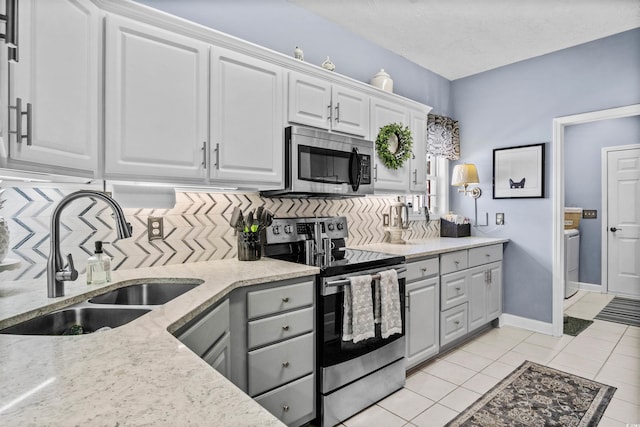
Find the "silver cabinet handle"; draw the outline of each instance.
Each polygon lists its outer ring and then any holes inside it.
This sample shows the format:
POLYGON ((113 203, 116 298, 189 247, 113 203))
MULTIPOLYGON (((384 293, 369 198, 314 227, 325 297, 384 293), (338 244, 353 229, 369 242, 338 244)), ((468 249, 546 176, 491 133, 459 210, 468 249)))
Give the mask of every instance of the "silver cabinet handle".
POLYGON ((336 116, 335 120, 337 124, 340 120, 339 114, 340 110, 340 103, 338 102, 335 108, 336 112, 336 116))
POLYGON ((203 158, 202 163, 203 169, 207 169, 207 161, 206 163, 207 155, 207 145, 206 141, 203 141, 201 151, 202 149, 202 156, 203 158))
POLYGON ((377 182, 378 176, 377 178, 378 165, 376 165, 378 164, 374 165, 374 182, 377 182))
POLYGON ((413 183, 417 185, 417 169, 414 169, 413 175, 414 173, 414 178, 413 183))
POLYGON ((426 267, 422 267, 424 268, 421 268, 421 270, 423 274, 427 272, 427 268, 426 267))
POLYGON ((410 294, 406 294, 405 297, 406 303, 406 307, 407 311, 410 311, 410 294))
POLYGON ((327 120, 330 121, 332 120, 332 106, 330 105, 328 105, 328 116, 327 120))
POLYGON ((289 325, 286 325, 286 324, 282 326, 282 328, 284 331, 288 331, 290 329, 289 325))
POLYGON ((461 287, 457 287, 455 288, 457 292, 460 292, 461 291, 461 287))
POLYGON ((283 404, 283 410, 284 412, 288 412, 289 410, 289 406, 285 404, 284 406, 283 404))
POLYGON ((219 143, 216 143, 215 148, 215 161, 214 165, 217 170, 219 170, 219 154, 220 150, 219 143))
POLYGON ((10 110, 15 110, 16 119, 16 123, 15 130, 9 130, 8 133, 16 135, 16 143, 22 143, 22 139, 26 139, 26 144, 31 147, 32 143, 32 107, 31 103, 26 103, 26 111, 23 111, 22 105, 23 106, 21 98, 16 98, 16 102, 15 106, 8 105, 10 110), (23 115, 27 117, 27 132, 23 134, 22 119, 23 115))
POLYGON ((456 324, 454 325, 459 325, 460 323, 461 322, 457 320, 453 322, 456 324))
POLYGON ((284 297, 283 296, 282 301, 285 303, 289 302, 289 297, 284 297))
POLYGON ((287 367, 289 367, 289 362, 287 361, 283 362, 282 361, 282 366, 286 368, 287 367))

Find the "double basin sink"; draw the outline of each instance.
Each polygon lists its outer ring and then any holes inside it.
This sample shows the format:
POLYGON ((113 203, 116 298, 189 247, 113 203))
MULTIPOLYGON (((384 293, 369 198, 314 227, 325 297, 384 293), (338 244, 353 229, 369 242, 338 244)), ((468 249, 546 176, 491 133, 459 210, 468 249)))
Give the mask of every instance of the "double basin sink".
POLYGON ((155 307, 163 304, 185 293, 199 285, 202 280, 188 280, 173 281, 161 280, 149 280, 143 283, 139 283, 126 286, 98 295, 80 303, 23 322, 1 330, 0 334, 29 335, 78 335, 102 331, 121 326, 149 312, 155 307))

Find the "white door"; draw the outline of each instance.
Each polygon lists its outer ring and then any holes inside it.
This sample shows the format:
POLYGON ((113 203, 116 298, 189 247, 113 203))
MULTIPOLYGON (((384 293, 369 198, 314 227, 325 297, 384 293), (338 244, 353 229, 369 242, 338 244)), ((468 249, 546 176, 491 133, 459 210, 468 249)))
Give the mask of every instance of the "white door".
POLYGON ((487 319, 486 318, 487 283, 487 266, 481 266, 469 270, 469 312, 468 316, 469 328, 469 332, 485 324, 487 319))
POLYGON ((333 130, 359 136, 364 138, 368 138, 369 126, 369 97, 357 91, 334 85, 332 88, 332 111, 331 113, 333 130))
POLYGON ((607 152, 608 203, 607 208, 608 224, 604 224, 608 231, 608 292, 635 297, 640 297, 640 149, 633 149, 607 152))
POLYGON ((425 360, 430 356, 436 354, 439 348, 439 327, 438 323, 439 303, 439 278, 435 277, 406 285, 406 346, 407 368, 411 367, 425 360))
POLYGON ((208 129, 208 44, 140 22, 116 16, 108 16, 106 29, 105 136, 105 174, 111 178, 139 176, 152 179, 165 180, 169 177, 204 183, 207 133, 208 129))
MULTIPOLYGON (((11 64, 11 86, 9 103, 15 107, 16 98, 21 98, 24 112, 28 103, 32 104, 31 121, 32 138, 17 141, 15 135, 10 135, 10 161, 20 162, 19 168, 45 172, 68 171, 85 176, 95 176, 99 137, 98 123, 100 100, 100 59, 102 54, 101 41, 101 13, 90 1, 52 0, 43 1, 31 0, 18 1, 19 18, 19 62, 11 64)), ((11 110, 11 131, 16 131, 16 113, 11 110)), ((23 115, 22 124, 24 134, 28 119, 23 115)))
POLYGON ((211 132, 211 178, 216 182, 245 185, 260 189, 278 188, 282 185, 284 141, 283 110, 284 95, 283 86, 283 72, 280 66, 225 49, 215 47, 212 53, 211 68, 212 79, 211 92, 212 107, 211 132))
POLYGON ((288 95, 288 122, 307 125, 323 129, 329 130, 331 123, 331 86, 329 82, 299 73, 293 71, 289 72, 288 95))
POLYGON ((411 171, 410 176, 410 190, 413 192, 426 193, 427 189, 426 147, 426 130, 427 114, 419 112, 411 112, 411 129, 413 140, 413 154, 410 160, 411 171))

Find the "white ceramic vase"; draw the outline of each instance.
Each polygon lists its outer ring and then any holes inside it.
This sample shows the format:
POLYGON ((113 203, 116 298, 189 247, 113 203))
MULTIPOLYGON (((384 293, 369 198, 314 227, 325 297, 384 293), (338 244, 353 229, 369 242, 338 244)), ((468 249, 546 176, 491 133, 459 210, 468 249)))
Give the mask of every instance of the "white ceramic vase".
POLYGON ((9 231, 8 222, 2 217, 0 217, 0 263, 4 260, 7 255, 9 251, 9 231))

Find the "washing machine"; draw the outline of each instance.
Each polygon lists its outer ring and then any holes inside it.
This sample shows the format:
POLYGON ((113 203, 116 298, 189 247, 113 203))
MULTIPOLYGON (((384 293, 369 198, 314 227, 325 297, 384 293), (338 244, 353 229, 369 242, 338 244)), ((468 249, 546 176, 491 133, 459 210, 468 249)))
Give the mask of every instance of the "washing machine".
POLYGON ((578 289, 579 275, 580 230, 576 229, 564 229, 565 237, 565 298, 569 298, 576 293, 578 289))

